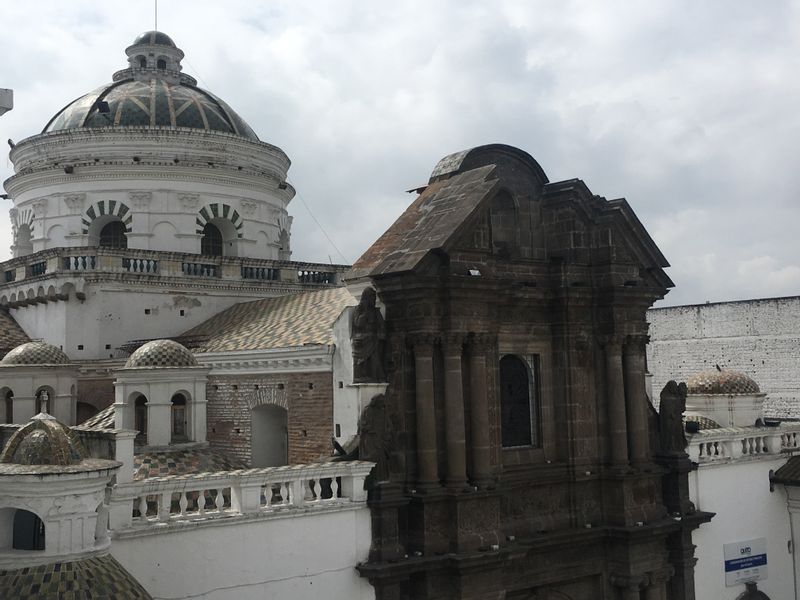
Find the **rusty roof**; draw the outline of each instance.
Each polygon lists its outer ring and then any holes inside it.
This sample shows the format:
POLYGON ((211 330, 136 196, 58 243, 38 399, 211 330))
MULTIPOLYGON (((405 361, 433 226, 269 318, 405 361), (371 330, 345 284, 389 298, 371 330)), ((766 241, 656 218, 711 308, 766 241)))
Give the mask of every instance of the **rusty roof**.
POLYGON ((4 310, 0 309, 0 359, 12 349, 22 344, 30 341, 30 339, 11 315, 4 310))
POLYGON ((438 249, 447 250, 450 244, 460 236, 466 225, 484 201, 492 197, 500 183, 493 175, 496 167, 492 164, 457 174, 447 179, 431 183, 393 224, 355 263, 345 277, 351 279, 413 270, 427 254, 438 249))

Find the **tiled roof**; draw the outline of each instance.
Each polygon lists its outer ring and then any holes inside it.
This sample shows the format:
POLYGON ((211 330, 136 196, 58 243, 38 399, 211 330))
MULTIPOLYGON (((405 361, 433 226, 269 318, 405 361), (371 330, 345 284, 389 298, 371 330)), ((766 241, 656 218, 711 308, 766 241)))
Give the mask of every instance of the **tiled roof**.
POLYGON ((771 478, 773 482, 797 486, 800 485, 800 455, 794 455, 784 465, 777 470, 771 478))
POLYGON ((501 183, 493 174, 495 165, 488 165, 457 174, 447 179, 431 183, 382 236, 356 261, 346 278, 351 279, 413 270, 432 250, 445 249, 460 236, 470 219, 501 183))
POLYGON ((20 600, 153 600, 147 592, 119 562, 110 555, 103 555, 76 561, 54 563, 45 565, 0 571, 0 598, 20 600))
POLYGON ((99 412, 80 424, 81 427, 100 430, 107 429, 115 429, 115 415, 114 404, 112 404, 99 412))
POLYGON ((746 374, 727 369, 720 369, 709 371, 705 371, 692 376, 686 381, 688 393, 700 395, 711 394, 756 394, 760 392, 758 384, 746 374))
POLYGON ((683 418, 684 424, 691 422, 697 423, 699 430, 720 429, 720 425, 709 417, 703 415, 691 413, 686 413, 683 418))
POLYGON ((13 348, 14 348, 31 340, 28 337, 19 325, 9 313, 4 310, 0 309, 0 358, 13 348))
POLYGON ((13 365, 46 365, 69 364, 69 357, 59 348, 53 345, 40 341, 29 341, 18 346, 6 354, 0 362, 0 365, 6 366, 13 365))
POLYGON ((146 452, 134 455, 134 480, 139 480, 157 477, 190 475, 200 473, 214 473, 248 468, 246 464, 209 448, 198 448, 200 449, 177 450, 158 452, 146 452))
POLYGON ((192 348, 195 353, 223 351, 270 349, 315 344, 332 344, 332 324, 347 306, 358 304, 356 300, 345 288, 337 287, 297 294, 275 297, 236 305, 218 314, 196 327, 186 332, 184 336, 202 336, 203 341, 192 348))
POLYGON ((196 360, 190 351, 181 344, 169 339, 152 340, 141 346, 126 361, 125 368, 161 368, 198 366, 196 360))
POLYGON ((0 463, 23 465, 44 465, 65 466, 77 464, 86 458, 86 452, 76 433, 49 415, 40 414, 16 431, 11 437, 0 455, 0 463))

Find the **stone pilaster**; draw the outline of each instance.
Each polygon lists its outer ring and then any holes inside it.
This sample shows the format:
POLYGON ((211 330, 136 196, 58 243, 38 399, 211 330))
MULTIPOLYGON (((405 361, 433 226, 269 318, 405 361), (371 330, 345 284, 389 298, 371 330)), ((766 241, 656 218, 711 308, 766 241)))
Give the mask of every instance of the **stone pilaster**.
POLYGON ((622 346, 621 339, 616 336, 608 336, 604 341, 604 348, 606 360, 606 370, 608 405, 608 414, 611 457, 611 462, 616 466, 627 466, 628 460, 627 421, 625 401, 624 377, 622 365, 622 346))
POLYGON ((442 340, 442 345, 444 357, 445 381, 445 426, 447 457, 447 465, 446 482, 448 488, 452 490, 463 490, 466 485, 466 456, 464 402, 462 379, 462 360, 463 346, 466 336, 461 333, 447 333, 442 340))
POLYGON ((470 400, 472 472, 471 477, 472 483, 480 488, 487 487, 491 481, 489 417, 486 383, 486 361, 488 353, 495 343, 495 339, 487 334, 475 334, 470 339, 470 400))
POLYGON ((627 336, 623 354, 624 378, 628 434, 630 442, 630 459, 633 464, 640 465, 649 461, 649 441, 647 415, 647 402, 645 382, 645 350, 648 339, 645 335, 627 336))
POLYGON ((420 488, 437 486, 439 482, 437 463, 436 425, 434 400, 433 363, 433 350, 435 338, 431 335, 418 335, 412 338, 414 353, 416 379, 415 386, 416 430, 418 474, 418 483, 420 488))

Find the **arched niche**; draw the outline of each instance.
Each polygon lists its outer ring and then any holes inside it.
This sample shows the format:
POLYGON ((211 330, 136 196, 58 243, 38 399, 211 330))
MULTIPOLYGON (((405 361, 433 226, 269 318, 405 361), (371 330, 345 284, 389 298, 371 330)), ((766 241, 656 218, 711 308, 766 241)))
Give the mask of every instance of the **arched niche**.
POLYGON ((499 373, 501 420, 501 439, 503 447, 508 448, 539 445, 539 406, 536 382, 529 364, 522 357, 512 354, 506 354, 501 359, 499 365, 499 373))
POLYGON ((251 414, 251 467, 264 467, 279 466, 288 464, 288 411, 283 407, 273 404, 263 404, 253 407, 251 414))
POLYGON ((33 512, 22 509, 16 509, 13 514, 11 550, 37 551, 41 551, 45 550, 45 525, 41 518, 33 512))
POLYGON ((171 443, 179 443, 189 441, 189 412, 190 396, 188 392, 184 391, 179 391, 172 395, 171 400, 171 432, 170 436, 171 443))
POLYGON ((0 399, 2 399, 3 404, 2 408, 3 412, 3 423, 14 423, 13 416, 14 393, 12 389, 8 387, 0 388, 0 399))

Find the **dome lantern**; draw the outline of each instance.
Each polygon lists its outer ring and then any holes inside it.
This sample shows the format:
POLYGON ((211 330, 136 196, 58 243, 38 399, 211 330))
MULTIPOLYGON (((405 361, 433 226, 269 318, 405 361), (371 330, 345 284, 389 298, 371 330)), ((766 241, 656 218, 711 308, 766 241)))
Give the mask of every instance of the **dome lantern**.
POLYGON ((138 81, 148 81, 154 77, 165 80, 171 83, 178 83, 186 79, 186 83, 196 85, 196 80, 185 76, 181 76, 181 61, 184 57, 183 51, 177 47, 171 38, 162 32, 154 31, 148 31, 138 36, 126 50, 128 58, 129 68, 115 74, 114 82, 131 76, 138 81))

